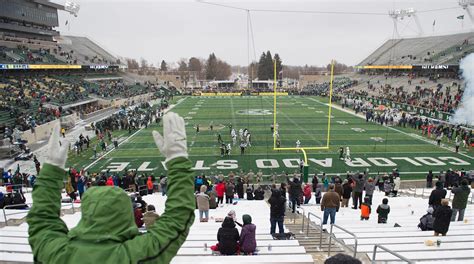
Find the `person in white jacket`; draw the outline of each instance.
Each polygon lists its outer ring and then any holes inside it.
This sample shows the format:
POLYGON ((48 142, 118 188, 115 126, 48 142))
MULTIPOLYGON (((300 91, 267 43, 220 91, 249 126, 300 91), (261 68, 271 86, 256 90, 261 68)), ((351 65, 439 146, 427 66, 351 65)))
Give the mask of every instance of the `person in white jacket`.
POLYGON ((399 189, 400 187, 401 182, 400 177, 395 177, 394 182, 394 186, 393 190, 392 194, 393 192, 393 197, 396 197, 399 189))

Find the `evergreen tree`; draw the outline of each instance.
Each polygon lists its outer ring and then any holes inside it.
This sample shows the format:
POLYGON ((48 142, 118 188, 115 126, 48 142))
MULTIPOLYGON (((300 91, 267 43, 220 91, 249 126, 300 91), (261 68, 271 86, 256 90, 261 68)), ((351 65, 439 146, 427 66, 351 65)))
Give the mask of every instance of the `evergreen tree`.
POLYGON ((167 63, 163 60, 162 61, 160 66, 160 70, 163 71, 165 71, 165 73, 168 69, 167 63))
POLYGON ((211 53, 209 56, 208 60, 207 60, 205 69, 206 71, 206 79, 208 80, 212 80, 216 78, 217 76, 217 72, 218 62, 216 57, 214 53, 211 53))
POLYGON ((277 79, 282 79, 282 74, 279 74, 282 72, 283 68, 283 67, 282 63, 281 58, 280 58, 278 53, 275 53, 274 58, 275 63, 276 61, 276 69, 277 79))
POLYGON ((265 52, 264 54, 263 52, 259 60, 257 68, 257 75, 259 80, 264 80, 266 77, 265 68, 266 56, 265 52))

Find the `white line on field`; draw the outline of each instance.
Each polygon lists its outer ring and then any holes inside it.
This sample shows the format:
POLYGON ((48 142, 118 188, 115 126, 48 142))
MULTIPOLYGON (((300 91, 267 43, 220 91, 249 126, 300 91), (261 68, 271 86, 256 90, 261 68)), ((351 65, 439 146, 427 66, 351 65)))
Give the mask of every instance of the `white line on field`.
MULTIPOLYGON (((86 170, 93 166, 113 151, 117 149, 115 147, 113 148, 97 159, 84 168, 84 170, 86 170)), ((137 131, 118 144, 118 146, 122 145, 124 143, 129 141, 129 139, 130 139, 143 130, 146 127, 142 127, 137 131)), ((167 109, 164 112, 166 113, 172 109, 176 106, 180 104, 187 99, 187 97, 177 102, 177 103, 178 104, 172 105, 167 109)))
MULTIPOLYGON (((386 127, 392 130, 400 133, 410 137, 424 142, 433 145, 444 149, 450 152, 454 152, 454 151, 447 147, 443 146, 437 146, 436 143, 431 142, 430 140, 418 137, 416 137, 410 134, 392 127, 383 125, 386 127)), ((346 109, 342 109, 342 108, 336 105, 332 104, 332 107, 335 108, 340 111, 345 112, 365 120, 365 117, 356 114, 346 109)), ((474 160, 474 157, 461 153, 456 153, 458 154, 468 158, 474 160)), ((329 105, 324 103, 323 103, 313 98, 309 98, 309 99, 321 104, 325 105, 329 105)))

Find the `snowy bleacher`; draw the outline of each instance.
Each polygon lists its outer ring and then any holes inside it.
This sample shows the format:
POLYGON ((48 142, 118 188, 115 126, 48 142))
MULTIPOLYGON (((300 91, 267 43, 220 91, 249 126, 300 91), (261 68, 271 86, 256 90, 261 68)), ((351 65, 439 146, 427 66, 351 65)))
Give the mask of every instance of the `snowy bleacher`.
MULTIPOLYGON (((172 262, 173 263, 251 263, 313 263, 313 259, 311 255, 306 253, 305 248, 299 244, 297 240, 274 240, 270 234, 269 207, 265 201, 244 201, 238 201, 237 205, 227 204, 210 211, 209 215, 210 219, 208 223, 203 223, 199 222, 198 212, 196 209, 196 219, 190 230, 189 234, 185 242, 172 262), (217 232, 222 223, 215 222, 215 218, 224 218, 230 210, 235 210, 239 223, 243 214, 248 214, 252 216, 253 222, 257 227, 256 235, 257 241, 257 255, 249 256, 215 256, 209 247, 217 243, 217 232)), ((0 263, 29 263, 33 262, 33 256, 27 238, 28 225, 24 223, 18 226, 7 226, 0 229, 0 263)), ((157 193, 153 195, 143 196, 144 200, 149 204, 155 205, 158 214, 163 214, 166 198, 157 193)), ((63 216, 62 218, 70 229, 77 224, 81 216, 80 212, 63 216)))
MULTIPOLYGON (((335 224, 355 234, 357 238, 357 253, 359 257, 367 254, 368 259, 372 259, 372 253, 376 244, 380 244, 404 257, 417 262, 442 261, 437 263, 465 263, 474 260, 474 207, 469 202, 465 214, 465 221, 452 222, 446 237, 435 237, 432 231, 421 231, 417 226, 421 217, 425 214, 428 207, 428 200, 420 197, 406 196, 389 198, 390 211, 387 224, 377 224, 376 208, 383 201, 384 193, 375 191, 373 199, 372 211, 369 221, 360 221, 360 211, 349 208, 341 208, 337 214, 335 224), (435 246, 428 246, 424 243, 429 240, 433 241, 435 246), (436 246, 437 239, 441 241, 440 246, 436 246), (395 223, 401 227, 394 227, 395 223)), ((332 234, 344 245, 354 250, 355 242, 353 236, 335 227, 332 234)), ((377 262, 400 261, 400 259, 378 248, 376 258, 377 262)), ((322 218, 323 214, 319 207, 313 204, 304 207, 306 212, 310 212, 322 218)), ((312 216, 311 222, 318 227, 321 223, 312 216)), ((330 226, 326 225, 325 229, 330 233, 330 226)))

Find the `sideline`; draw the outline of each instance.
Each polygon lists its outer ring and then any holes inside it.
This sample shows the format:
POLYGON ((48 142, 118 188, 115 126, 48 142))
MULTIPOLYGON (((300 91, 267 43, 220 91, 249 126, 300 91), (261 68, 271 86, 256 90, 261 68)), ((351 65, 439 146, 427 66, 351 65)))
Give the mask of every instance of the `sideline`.
MULTIPOLYGON (((444 149, 450 152, 451 152, 455 153, 453 150, 448 147, 442 146, 438 146, 433 142, 427 139, 421 137, 417 137, 405 132, 392 127, 383 125, 383 127, 387 127, 387 128, 405 135, 410 137, 424 142, 444 149)), ((354 112, 333 104, 333 107, 340 111, 350 114, 365 120, 365 117, 362 116, 354 113, 354 112)), ((456 153, 457 154, 461 155, 474 161, 474 157, 472 157, 466 154, 457 152, 459 153, 456 153)), ((308 98, 308 99, 323 105, 329 105, 324 103, 323 103, 316 99, 312 98, 308 98)))
MULTIPOLYGON (((114 147, 111 149, 103 155, 98 158, 94 161, 85 167, 84 166, 84 170, 87 170, 96 164, 105 157, 113 151, 117 149, 114 147)), ((122 145, 122 144, 127 142, 133 137, 144 129, 146 127, 142 127, 124 140, 118 144, 118 146, 122 145)), ((177 102, 176 104, 172 105, 171 105, 166 109, 164 110, 164 114, 165 114, 172 109, 180 104, 188 98, 189 97, 185 97, 177 102)))

